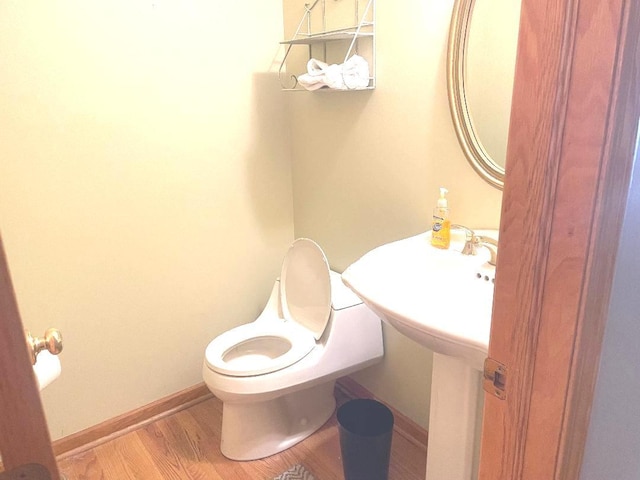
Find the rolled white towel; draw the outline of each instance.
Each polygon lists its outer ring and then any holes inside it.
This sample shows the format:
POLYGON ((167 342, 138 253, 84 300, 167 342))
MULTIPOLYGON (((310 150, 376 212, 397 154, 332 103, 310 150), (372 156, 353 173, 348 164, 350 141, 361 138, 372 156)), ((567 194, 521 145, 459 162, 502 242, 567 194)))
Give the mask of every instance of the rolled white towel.
POLYGON ((368 62, 362 57, 358 55, 353 55, 343 64, 338 65, 336 64, 329 65, 316 59, 310 59, 307 64, 307 73, 299 76, 298 81, 306 90, 315 90, 325 87, 342 90, 359 89, 366 88, 369 84, 369 69, 368 62))
POLYGON ((329 65, 319 60, 312 58, 307 63, 307 73, 299 76, 297 81, 306 89, 312 91, 326 86, 325 73, 329 66, 329 65))
POLYGON ((308 75, 315 76, 323 75, 325 71, 328 67, 328 64, 317 59, 311 58, 307 63, 307 71, 308 75))
POLYGON ((343 90, 366 88, 369 84, 369 69, 368 62, 362 57, 358 55, 352 55, 344 64, 338 65, 331 65, 327 70, 326 76, 327 80, 327 85, 331 88, 343 90))

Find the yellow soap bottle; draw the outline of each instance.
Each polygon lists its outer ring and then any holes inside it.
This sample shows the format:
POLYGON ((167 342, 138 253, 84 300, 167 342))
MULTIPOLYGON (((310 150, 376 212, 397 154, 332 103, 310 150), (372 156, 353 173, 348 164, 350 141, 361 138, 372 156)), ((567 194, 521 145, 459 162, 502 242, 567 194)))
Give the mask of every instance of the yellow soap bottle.
POLYGON ((448 249, 450 245, 450 223, 449 214, 450 212, 446 195, 448 191, 445 187, 440 187, 440 196, 433 211, 432 232, 431 242, 434 247, 444 249, 448 249))

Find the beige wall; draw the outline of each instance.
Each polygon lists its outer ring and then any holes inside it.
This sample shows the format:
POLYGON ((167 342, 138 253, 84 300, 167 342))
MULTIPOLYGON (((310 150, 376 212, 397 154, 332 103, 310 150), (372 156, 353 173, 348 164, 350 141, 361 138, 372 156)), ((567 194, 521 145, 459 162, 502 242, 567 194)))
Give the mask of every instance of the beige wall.
MULTIPOLYGON (((66 334, 62 377, 42 393, 53 437, 61 437, 199 382, 203 350, 210 338, 234 325, 253 320, 263 304, 287 246, 295 235, 312 237, 324 247, 334 269, 341 270, 372 247, 427 229, 439 185, 449 186, 454 220, 473 226, 498 226, 500 195, 473 173, 460 152, 449 118, 445 80, 446 39, 452 1, 378 1, 378 88, 371 92, 282 94, 271 70, 283 27, 280 2, 180 2, 173 0, 86 2, 40 0, 0 4, 0 104, 0 224, 25 325, 37 333, 54 324, 66 334), (245 41, 239 32, 253 32, 245 41)), ((427 422, 430 353, 389 329, 385 329, 386 357, 383 364, 356 375, 364 385, 425 426, 427 422)))
POLYGON ((53 437, 61 437, 200 382, 204 347, 214 336, 232 326, 253 320, 264 304, 293 234, 291 179, 286 116, 277 78, 269 72, 282 32, 282 7, 278 1, 251 0, 228 2, 162 0, 92 2, 31 0, 0 3, 0 224, 25 326, 40 334, 50 325, 61 329, 65 337, 62 377, 42 393, 53 437), (247 39, 238 33, 252 32, 247 39))
MULTIPOLYGON (((453 1, 382 0, 377 2, 377 88, 373 91, 329 93, 291 93, 288 98, 290 107, 293 169, 295 235, 312 237, 323 246, 333 267, 341 271, 360 256, 375 246, 418 233, 430 228, 430 218, 440 184, 449 187, 453 221, 475 227, 498 227, 501 193, 482 181, 472 170, 461 153, 450 118, 447 100, 446 69, 447 36, 453 1)), ((385 328, 386 355, 383 363, 355 376, 368 388, 423 425, 427 426, 431 354, 389 328, 385 328)), ((298 5, 297 0, 284 0, 285 13, 298 5)), ((285 26, 289 33, 297 24, 289 13, 285 26)))

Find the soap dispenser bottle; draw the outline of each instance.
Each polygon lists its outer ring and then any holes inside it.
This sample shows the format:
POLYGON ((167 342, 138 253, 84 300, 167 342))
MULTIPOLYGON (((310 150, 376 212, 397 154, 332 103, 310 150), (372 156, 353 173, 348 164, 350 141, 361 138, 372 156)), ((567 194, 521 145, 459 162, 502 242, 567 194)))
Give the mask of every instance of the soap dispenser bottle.
POLYGON ((450 212, 446 195, 448 191, 445 187, 440 187, 440 196, 433 211, 431 244, 435 247, 443 249, 448 249, 450 245, 450 221, 449 216, 450 212))

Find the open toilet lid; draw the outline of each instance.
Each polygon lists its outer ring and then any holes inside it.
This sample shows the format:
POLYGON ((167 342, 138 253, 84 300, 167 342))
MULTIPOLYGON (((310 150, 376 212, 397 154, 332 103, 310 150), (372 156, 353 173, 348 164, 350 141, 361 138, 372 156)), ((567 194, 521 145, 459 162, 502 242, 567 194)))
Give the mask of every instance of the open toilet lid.
POLYGON ((331 290, 329 266, 323 251, 316 243, 309 239, 302 238, 294 241, 286 255, 282 265, 280 284, 280 296, 284 318, 289 321, 293 321, 306 328, 313 334, 316 340, 320 339, 328 323, 331 311, 331 290))

